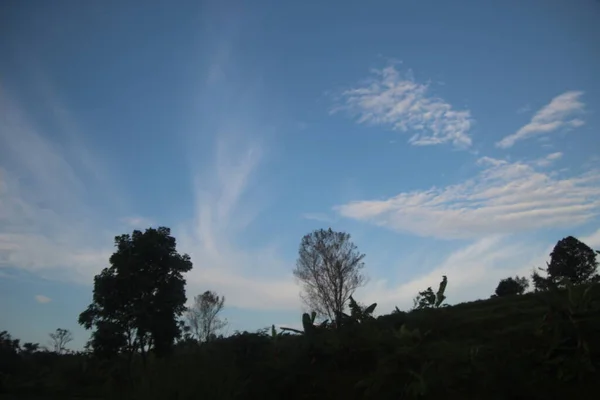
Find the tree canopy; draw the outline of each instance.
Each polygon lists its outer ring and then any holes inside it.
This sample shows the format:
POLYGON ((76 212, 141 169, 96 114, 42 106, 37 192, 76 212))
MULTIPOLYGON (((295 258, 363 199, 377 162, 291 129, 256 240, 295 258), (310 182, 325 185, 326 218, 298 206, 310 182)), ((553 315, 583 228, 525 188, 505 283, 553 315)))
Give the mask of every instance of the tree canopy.
POLYGON ((216 335, 216 333, 222 329, 227 325, 227 321, 220 318, 219 314, 224 309, 225 300, 225 296, 219 296, 216 292, 210 291, 206 291, 202 294, 194 297, 194 303, 186 312, 186 318, 190 328, 196 339, 202 342, 206 342, 216 335))
POLYGON ((558 241, 550 255, 550 261, 545 269, 540 268, 540 271, 545 272, 545 277, 536 272, 533 273, 532 278, 536 290, 545 290, 549 287, 555 285, 559 287, 564 286, 563 280, 567 280, 574 285, 597 282, 600 281, 597 271, 598 267, 598 262, 596 258, 597 253, 584 243, 571 236, 569 236, 558 241))
POLYGON ((301 241, 296 267, 293 272, 295 277, 300 281, 303 289, 302 298, 306 305, 320 316, 327 317, 332 321, 337 320, 343 311, 350 297, 356 289, 366 284, 366 276, 361 273, 364 266, 363 260, 365 256, 358 251, 356 246, 351 240, 350 234, 342 232, 336 232, 330 228, 326 230, 316 230, 304 236, 301 241))
POLYGON ((526 279, 528 278, 516 276, 515 278, 511 277, 501 280, 498 285, 495 291, 495 296, 500 297, 510 295, 519 295, 525 293, 525 292, 529 286, 529 281, 526 279))
POLYGON ((71 332, 66 329, 58 328, 56 331, 49 334, 50 340, 50 344, 53 349, 55 353, 61 354, 66 351, 66 345, 72 341, 73 341, 73 336, 71 332))
POLYGON ((192 262, 187 254, 180 255, 176 249, 176 240, 170 233, 170 229, 165 227, 146 229, 145 233, 135 229, 131 235, 126 234, 115 237, 115 245, 117 249, 109 259, 110 265, 94 278, 93 301, 85 311, 80 314, 79 323, 87 329, 94 329, 90 343, 95 353, 109 356, 121 352, 141 352, 144 357, 147 351, 153 350, 159 356, 169 352, 175 339, 180 335, 178 319, 184 311, 186 302, 184 273, 191 270, 192 262))

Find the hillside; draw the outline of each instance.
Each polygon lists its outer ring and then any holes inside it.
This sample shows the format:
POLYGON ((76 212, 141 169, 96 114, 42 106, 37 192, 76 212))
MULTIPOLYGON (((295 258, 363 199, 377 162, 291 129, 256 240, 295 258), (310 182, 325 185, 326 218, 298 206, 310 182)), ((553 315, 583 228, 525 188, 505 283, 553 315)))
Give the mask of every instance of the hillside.
MULTIPOLYGON (((83 354, 60 356, 48 353, 21 354, 11 359, 14 365, 2 378, 6 398, 25 398, 36 395, 85 398, 130 399, 366 399, 498 399, 597 398, 600 358, 600 284, 589 287, 495 298, 433 309, 394 313, 376 318, 350 319, 338 330, 313 326, 306 334, 296 335, 271 332, 241 333, 203 345, 179 343, 172 357, 161 360, 150 359, 145 368, 139 359, 132 360, 131 370, 126 359, 100 361, 83 354)), ((4 371, 9 360, 4 352, 2 359, 4 371)))

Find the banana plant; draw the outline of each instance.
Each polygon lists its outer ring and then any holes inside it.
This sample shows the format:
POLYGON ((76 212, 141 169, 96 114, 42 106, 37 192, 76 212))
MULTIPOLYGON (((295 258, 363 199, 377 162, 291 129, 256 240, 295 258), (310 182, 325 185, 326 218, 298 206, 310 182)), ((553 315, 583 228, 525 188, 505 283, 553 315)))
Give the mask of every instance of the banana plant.
POLYGON ((316 316, 316 312, 312 311, 310 315, 308 313, 304 313, 302 317, 303 331, 297 329, 285 327, 279 327, 284 332, 291 332, 299 334, 308 335, 312 334, 319 328, 325 327, 328 323, 328 319, 319 324, 315 325, 316 316))

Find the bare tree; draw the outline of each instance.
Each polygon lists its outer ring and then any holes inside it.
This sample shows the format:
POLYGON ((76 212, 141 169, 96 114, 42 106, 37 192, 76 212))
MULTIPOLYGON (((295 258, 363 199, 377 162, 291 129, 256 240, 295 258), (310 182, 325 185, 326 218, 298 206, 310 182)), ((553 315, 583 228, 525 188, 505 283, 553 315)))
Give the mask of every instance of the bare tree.
POLYGON ((66 349, 66 345, 73 340, 72 334, 69 330, 65 329, 58 328, 55 332, 49 334, 50 338, 50 344, 56 353, 60 354, 64 353, 66 349))
POLYGON ((364 266, 363 259, 365 255, 357 251, 357 247, 350 240, 350 235, 343 232, 336 232, 330 229, 326 230, 316 230, 302 238, 299 250, 299 256, 293 274, 301 282, 303 290, 301 298, 309 308, 320 316, 327 317, 332 321, 336 321, 354 291, 365 284, 367 279, 361 272, 364 266))
POLYGON ((225 296, 218 296, 214 291, 207 291, 202 294, 194 297, 194 304, 186 311, 186 318, 193 334, 199 341, 204 342, 208 341, 227 325, 227 321, 219 317, 219 313, 223 310, 225 301, 225 296))

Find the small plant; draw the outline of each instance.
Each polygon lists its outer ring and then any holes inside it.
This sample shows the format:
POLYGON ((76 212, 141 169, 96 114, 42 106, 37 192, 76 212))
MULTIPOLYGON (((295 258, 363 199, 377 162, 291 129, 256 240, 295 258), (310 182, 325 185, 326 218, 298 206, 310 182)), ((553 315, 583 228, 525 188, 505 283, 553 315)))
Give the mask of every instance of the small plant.
POLYGON ((430 308, 439 308, 446 299, 445 291, 447 284, 447 277, 444 275, 442 280, 439 286, 437 293, 434 293, 431 287, 428 287, 425 291, 419 292, 418 297, 417 295, 413 301, 413 309, 417 310, 421 309, 430 308))

